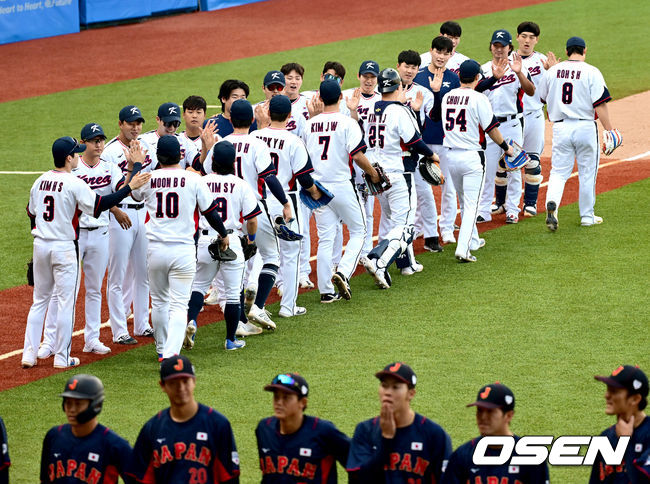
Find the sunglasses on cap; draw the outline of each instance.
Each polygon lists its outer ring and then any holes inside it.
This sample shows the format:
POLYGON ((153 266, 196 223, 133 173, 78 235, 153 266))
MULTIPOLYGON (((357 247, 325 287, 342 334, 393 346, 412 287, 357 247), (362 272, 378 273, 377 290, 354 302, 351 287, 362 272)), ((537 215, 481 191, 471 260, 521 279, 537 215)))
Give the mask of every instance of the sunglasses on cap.
POLYGON ((299 385, 293 377, 287 374, 279 374, 272 380, 272 384, 280 384, 292 386, 296 386, 297 387, 299 385))
POLYGON ((341 77, 330 74, 326 74, 323 79, 326 80, 335 80, 339 85, 342 83, 342 79, 341 77))
POLYGON ((284 86, 283 86, 280 84, 271 84, 265 87, 270 91, 276 91, 281 92, 284 90, 284 86))
POLYGON ((180 126, 181 122, 179 121, 173 121, 169 122, 164 122, 164 126, 167 128, 169 128, 173 127, 177 128, 180 126))
POLYGON ((72 138, 75 143, 74 147, 66 154, 66 159, 68 155, 69 156, 74 155, 75 151, 79 148, 80 144, 78 140, 76 138, 72 138))

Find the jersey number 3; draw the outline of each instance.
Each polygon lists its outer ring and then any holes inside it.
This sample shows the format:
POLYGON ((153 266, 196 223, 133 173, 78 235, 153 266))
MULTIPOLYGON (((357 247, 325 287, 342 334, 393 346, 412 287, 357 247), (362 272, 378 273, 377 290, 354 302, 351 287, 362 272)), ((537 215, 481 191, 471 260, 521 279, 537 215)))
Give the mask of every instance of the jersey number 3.
POLYGON ((47 222, 53 221, 54 217, 54 198, 49 195, 44 197, 43 202, 44 200, 45 209, 43 213, 43 220, 47 222))
POLYGON ((458 114, 454 118, 455 109, 448 109, 446 115, 446 122, 445 129, 448 131, 452 131, 456 125, 459 126, 459 131, 466 132, 467 129, 466 112, 464 108, 459 110, 458 114))

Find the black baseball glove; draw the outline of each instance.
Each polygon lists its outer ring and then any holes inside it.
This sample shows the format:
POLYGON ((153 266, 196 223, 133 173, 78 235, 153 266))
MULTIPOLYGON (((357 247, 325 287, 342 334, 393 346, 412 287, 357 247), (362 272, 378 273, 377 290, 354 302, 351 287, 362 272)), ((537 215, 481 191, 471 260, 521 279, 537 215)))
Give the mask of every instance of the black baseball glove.
POLYGON ((231 248, 221 249, 221 239, 217 238, 219 239, 214 239, 208 247, 208 250, 213 260, 222 262, 233 261, 237 259, 237 255, 231 248))
POLYGON ((257 252, 257 247, 254 241, 252 242, 249 241, 248 236, 245 235, 240 237, 244 258, 246 260, 248 260, 254 256, 257 252))
POLYGON ((378 173, 380 179, 379 182, 375 183, 372 181, 370 176, 366 173, 363 174, 370 195, 376 195, 382 193, 387 190, 391 188, 392 185, 388 177, 381 166, 377 162, 372 165, 378 173))

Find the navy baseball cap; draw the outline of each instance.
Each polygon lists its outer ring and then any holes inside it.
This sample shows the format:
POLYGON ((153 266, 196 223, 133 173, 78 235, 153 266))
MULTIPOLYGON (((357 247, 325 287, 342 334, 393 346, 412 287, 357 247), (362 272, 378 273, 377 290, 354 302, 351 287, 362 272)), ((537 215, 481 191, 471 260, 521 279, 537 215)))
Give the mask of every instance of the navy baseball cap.
POLYGON ((340 99, 341 93, 341 89, 339 84, 336 80, 332 79, 327 79, 321 82, 319 89, 320 96, 325 104, 331 104, 335 102, 340 99))
POLYGON ((271 98, 269 102, 269 110, 270 112, 282 114, 292 112, 292 107, 291 102, 287 96, 283 95, 278 95, 271 98))
POLYGON ((272 382, 264 387, 264 391, 274 391, 279 390, 297 394, 300 399, 308 396, 309 390, 308 383, 301 375, 294 373, 278 374, 273 378, 272 382))
POLYGON ((169 102, 161 105, 158 110, 158 117, 164 122, 181 121, 180 111, 180 107, 174 103, 169 102))
POLYGON ((64 161, 69 155, 73 155, 75 153, 81 153, 85 151, 86 145, 80 143, 74 138, 68 136, 66 137, 62 137, 55 140, 52 146, 52 151, 53 157, 55 161, 64 161))
POLYGON ((649 386, 648 379, 644 372, 637 366, 627 365, 621 365, 613 371, 610 376, 595 376, 594 378, 610 386, 617 388, 624 388, 628 390, 628 394, 639 394, 644 398, 648 396, 649 390, 649 386))
POLYGON ((467 59, 460 64, 459 71, 459 77, 463 79, 474 79, 476 75, 480 73, 481 69, 479 63, 472 59, 467 59))
POLYGON ((163 360, 160 366, 160 378, 162 382, 177 378, 181 378, 185 377, 196 378, 194 367, 189 359, 183 355, 177 355, 163 360))
POLYGON ((504 46, 510 45, 512 42, 512 36, 507 30, 501 29, 495 31, 492 36, 491 44, 498 43, 504 46))
POLYGON ((230 142, 226 140, 223 140, 215 144, 213 151, 212 160, 220 165, 231 165, 234 163, 236 156, 236 151, 234 145, 230 142))
POLYGON ((372 74, 376 76, 380 75, 379 74, 379 66, 377 62, 370 60, 366 61, 364 61, 361 65, 359 69, 359 75, 368 74, 372 74))
POLYGON ((407 384, 411 388, 415 387, 417 380, 416 374, 410 366, 402 362, 395 362, 388 365, 381 371, 376 373, 375 376, 382 381, 386 377, 393 377, 407 384))
POLYGON ((267 73, 264 78, 264 87, 274 84, 278 84, 282 86, 286 86, 285 75, 281 72, 276 70, 272 70, 267 73))
POLYGON ((252 121, 253 117, 253 110, 250 102, 244 99, 238 99, 232 103, 230 110, 230 115, 232 120, 252 121))
POLYGON ((94 123, 87 123, 82 129, 80 134, 81 140, 90 140, 99 137, 105 139, 107 138, 100 124, 94 123))
POLYGON ((170 135, 164 135, 158 140, 157 147, 157 155, 160 156, 161 155, 171 159, 180 157, 180 144, 176 136, 170 135))
POLYGON ((468 408, 474 406, 484 408, 500 408, 505 412, 513 410, 515 405, 515 400, 513 392, 506 386, 498 382, 497 382, 483 386, 478 392, 476 401, 467 405, 468 408))
POLYGON ((568 39, 566 44, 566 48, 572 47, 575 46, 585 48, 586 44, 584 40, 580 37, 575 36, 568 39))
POLYGON ((128 105, 121 109, 119 113, 119 121, 124 122, 145 121, 138 107, 133 105, 128 105))

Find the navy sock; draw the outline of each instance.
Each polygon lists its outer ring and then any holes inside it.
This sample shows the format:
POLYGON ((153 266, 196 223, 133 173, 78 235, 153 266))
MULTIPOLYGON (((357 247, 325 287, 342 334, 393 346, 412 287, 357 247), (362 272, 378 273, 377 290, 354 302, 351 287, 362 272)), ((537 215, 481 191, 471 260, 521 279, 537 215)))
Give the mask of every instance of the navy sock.
POLYGON ((245 323, 249 321, 245 312, 245 304, 244 306, 245 298, 245 292, 242 288, 242 290, 240 294, 240 313, 239 320, 245 323))
POLYGON ((201 292, 193 291, 191 295, 188 307, 188 321, 192 320, 196 321, 197 318, 203 306, 204 302, 204 296, 201 292))
POLYGON ((255 303, 259 308, 263 308, 275 282, 278 270, 278 266, 271 264, 265 264, 262 269, 258 281, 258 291, 255 299, 255 303))
POLYGON ((235 303, 226 303, 224 312, 224 316, 226 323, 226 338, 232 341, 234 341, 236 337, 235 335, 239 320, 240 309, 240 305, 235 303))

